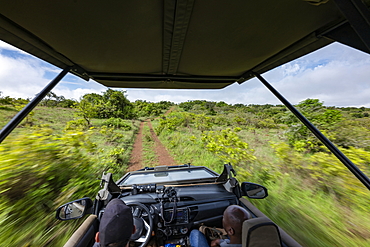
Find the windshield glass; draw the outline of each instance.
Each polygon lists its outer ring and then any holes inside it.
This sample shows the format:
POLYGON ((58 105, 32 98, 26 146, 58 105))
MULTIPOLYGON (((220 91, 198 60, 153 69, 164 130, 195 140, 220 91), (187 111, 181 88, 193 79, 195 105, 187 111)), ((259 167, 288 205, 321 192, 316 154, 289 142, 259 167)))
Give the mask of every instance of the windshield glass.
POLYGON ((212 173, 205 169, 193 169, 191 170, 174 170, 143 173, 133 174, 130 175, 122 181, 119 185, 146 184, 155 183, 162 183, 167 182, 189 180, 209 178, 217 178, 217 175, 212 173))

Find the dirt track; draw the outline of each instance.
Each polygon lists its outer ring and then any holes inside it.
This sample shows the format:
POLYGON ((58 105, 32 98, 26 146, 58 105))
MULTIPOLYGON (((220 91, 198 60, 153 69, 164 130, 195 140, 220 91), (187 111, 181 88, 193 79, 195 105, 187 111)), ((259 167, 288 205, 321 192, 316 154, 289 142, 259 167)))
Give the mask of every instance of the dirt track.
POLYGON ((140 126, 139 131, 136 137, 131 156, 129 164, 129 171, 134 171, 143 168, 143 144, 142 146, 143 138, 143 129, 145 125, 148 125, 150 130, 151 135, 154 142, 155 150, 155 152, 157 159, 159 165, 175 165, 176 163, 172 156, 169 154, 167 150, 160 141, 154 131, 151 123, 149 119, 146 121, 141 123, 140 126))

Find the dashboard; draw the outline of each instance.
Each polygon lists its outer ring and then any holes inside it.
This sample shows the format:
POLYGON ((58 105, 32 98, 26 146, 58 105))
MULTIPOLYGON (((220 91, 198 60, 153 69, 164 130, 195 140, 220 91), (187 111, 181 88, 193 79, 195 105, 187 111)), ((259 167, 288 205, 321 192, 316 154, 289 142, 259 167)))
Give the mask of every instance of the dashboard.
POLYGON ((143 213, 140 217, 147 221, 148 216, 152 218, 153 230, 155 241, 162 246, 168 243, 184 245, 188 235, 192 229, 197 229, 202 225, 222 227, 222 218, 224 210, 230 205, 239 203, 234 193, 227 192, 222 184, 212 183, 208 184, 186 186, 182 185, 177 187, 169 187, 152 185, 148 185, 151 189, 145 189, 139 190, 134 186, 130 192, 122 193, 121 198, 127 205, 141 203, 148 209, 148 213, 143 213))

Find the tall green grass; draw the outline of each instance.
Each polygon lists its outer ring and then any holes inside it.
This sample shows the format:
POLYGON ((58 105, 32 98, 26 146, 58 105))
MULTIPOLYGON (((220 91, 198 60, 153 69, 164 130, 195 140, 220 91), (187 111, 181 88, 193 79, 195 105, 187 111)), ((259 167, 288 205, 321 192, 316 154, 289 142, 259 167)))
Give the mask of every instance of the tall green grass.
MULTIPOLYGON (((254 200, 253 203, 263 212, 274 221, 294 238, 304 246, 315 246, 319 247, 336 246, 351 246, 355 247, 364 246, 370 246, 370 222, 366 219, 370 219, 370 209, 362 210, 355 205, 349 206, 340 202, 332 195, 319 190, 313 190, 306 185, 299 179, 288 174, 286 174, 275 181, 266 184, 269 190, 269 196, 263 200, 254 200)), ((365 198, 358 198, 359 201, 365 198)))
POLYGON ((142 147, 142 158, 143 156, 142 165, 144 167, 153 167, 159 165, 156 154, 155 149, 155 143, 151 134, 150 129, 147 123, 145 121, 143 128, 142 147))
MULTIPOLYGON (((210 168, 219 173, 221 173, 223 168, 223 161, 210 152, 205 151, 200 137, 201 131, 195 130, 193 129, 190 131, 186 128, 175 131, 163 131, 159 137, 161 141, 167 148, 170 153, 175 159, 178 164, 190 164, 198 166, 206 166, 210 168)), ((156 122, 153 126, 157 126, 156 122)))
MULTIPOLYGON (((370 207, 364 205, 370 205, 368 195, 359 193, 354 196, 347 194, 347 197, 338 198, 337 194, 322 190, 322 186, 310 176, 299 173, 299 166, 306 165, 310 167, 308 162, 313 162, 303 155, 298 158, 294 154, 284 153, 288 159, 283 160, 276 154, 276 150, 272 147, 271 143, 281 143, 285 140, 282 129, 266 129, 244 128, 239 134, 240 138, 249 144, 250 148, 254 149, 255 161, 251 161, 246 165, 233 164, 238 173, 237 178, 240 182, 248 181, 262 184, 269 189, 269 196, 262 200, 251 200, 256 206, 300 243, 304 246, 370 246, 370 220, 370 207)), ((176 159, 183 163, 191 162, 195 165, 204 165, 220 173, 224 162, 207 150, 201 140, 201 131, 197 131, 192 125, 185 127, 178 127, 176 131, 162 130, 159 137, 176 159)), ((226 127, 213 126, 216 131, 226 127)), ((332 181, 325 181, 329 186, 334 185, 332 181)))
POLYGON ((73 125, 75 129, 65 130, 66 122, 74 119, 73 110, 56 108, 39 108, 28 123, 21 126, 6 139, 0 146, 0 231, 0 246, 16 247, 21 246, 62 246, 85 219, 62 222, 55 219, 55 210, 58 206, 70 201, 86 196, 94 198, 99 189, 99 185, 102 172, 113 172, 115 181, 127 172, 127 167, 135 135, 138 129, 138 121, 125 120, 126 130, 104 126, 103 120, 93 119, 91 129, 84 126, 73 125))

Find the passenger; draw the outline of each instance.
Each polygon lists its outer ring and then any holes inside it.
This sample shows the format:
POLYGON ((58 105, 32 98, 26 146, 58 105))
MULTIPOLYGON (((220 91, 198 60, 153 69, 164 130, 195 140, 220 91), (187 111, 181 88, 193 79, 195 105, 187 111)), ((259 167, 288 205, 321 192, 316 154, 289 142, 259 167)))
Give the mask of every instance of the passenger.
POLYGON ((113 199, 108 203, 100 222, 99 228, 99 232, 96 233, 95 240, 96 241, 93 247, 124 247, 128 246, 129 241, 131 234, 135 231, 135 227, 133 224, 133 218, 131 208, 126 205, 122 200, 118 199, 113 199))
MULTIPOLYGON (((223 227, 227 234, 229 239, 218 239, 211 241, 211 247, 242 247, 242 226, 244 221, 251 218, 251 216, 249 212, 243 208, 239 206, 235 205, 231 205, 225 209, 223 216, 223 227)), ((190 234, 190 245, 193 247, 209 247, 208 242, 204 234, 197 230, 193 230, 190 234)))

